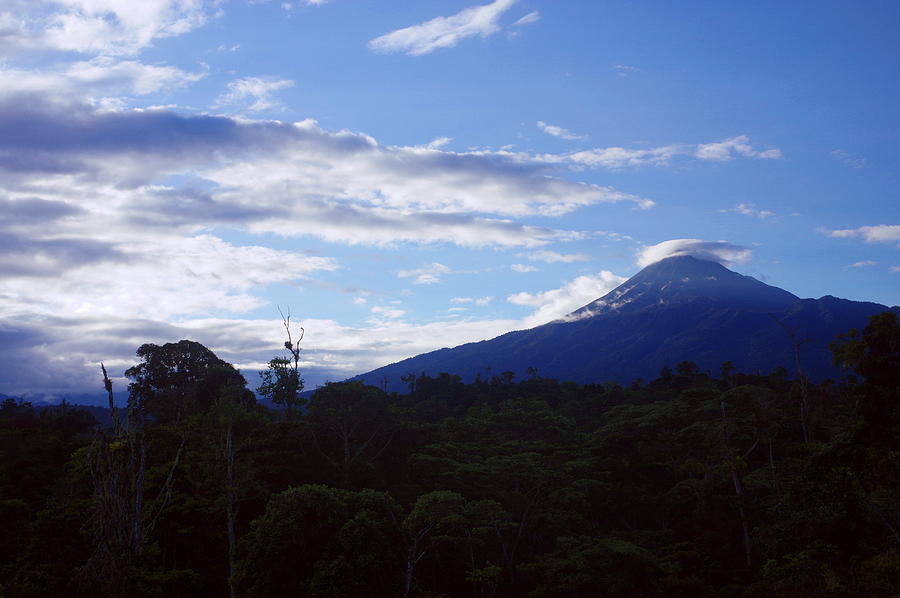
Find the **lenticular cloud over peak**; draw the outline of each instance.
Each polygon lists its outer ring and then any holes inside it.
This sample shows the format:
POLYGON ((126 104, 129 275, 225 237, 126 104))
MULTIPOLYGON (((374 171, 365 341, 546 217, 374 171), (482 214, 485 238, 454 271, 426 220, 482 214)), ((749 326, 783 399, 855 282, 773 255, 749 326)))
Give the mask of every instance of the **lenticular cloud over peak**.
POLYGON ((685 255, 716 262, 728 267, 734 264, 746 262, 751 256, 750 249, 723 241, 707 241, 696 239, 672 239, 653 245, 643 247, 639 253, 637 262, 639 266, 644 267, 669 257, 685 255))

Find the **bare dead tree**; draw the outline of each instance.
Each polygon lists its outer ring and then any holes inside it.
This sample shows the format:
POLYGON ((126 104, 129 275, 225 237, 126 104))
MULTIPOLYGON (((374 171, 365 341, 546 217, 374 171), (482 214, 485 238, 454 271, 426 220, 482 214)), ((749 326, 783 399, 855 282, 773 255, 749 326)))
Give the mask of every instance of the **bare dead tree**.
POLYGON ((86 525, 93 537, 94 550, 81 570, 81 575, 96 584, 106 595, 128 597, 135 595, 134 576, 135 569, 140 566, 146 537, 151 534, 161 513, 169 501, 174 474, 179 464, 185 442, 183 437, 167 477, 154 501, 147 507, 144 501, 144 485, 147 462, 143 409, 133 397, 129 397, 124 423, 115 404, 111 381, 105 367, 101 365, 113 425, 112 436, 101 433, 90 468, 94 488, 91 513, 86 525))
POLYGON ((108 404, 114 428, 113 427, 114 433, 117 438, 121 433, 121 424, 117 408, 115 404, 114 396, 112 386, 112 382, 108 376, 107 370, 102 362, 100 364, 104 380, 104 384, 108 398, 108 404))
POLYGON ((775 315, 770 313, 769 315, 785 332, 789 337, 794 349, 795 363, 800 389, 800 422, 804 443, 809 443, 811 438, 809 427, 809 389, 808 380, 801 366, 801 356, 800 349, 802 345, 813 340, 809 338, 800 339, 785 323, 778 319, 775 315))
POLYGON ((284 327, 286 331, 287 339, 284 344, 284 347, 291 353, 293 361, 293 369, 299 378, 299 366, 300 344, 305 334, 304 328, 300 326, 300 337, 295 344, 292 340, 292 335, 290 325, 290 320, 291 316, 289 307, 286 316, 279 306, 278 308, 280 316, 281 315, 284 327))
POLYGON ((722 438, 723 445, 729 456, 727 464, 734 490, 742 532, 742 538, 745 554, 745 561, 748 568, 752 565, 752 551, 749 521, 744 506, 744 497, 741 474, 746 460, 758 445, 760 437, 757 429, 754 441, 747 451, 740 457, 732 453, 731 438, 728 419, 726 413, 726 404, 724 393, 720 399, 722 438))

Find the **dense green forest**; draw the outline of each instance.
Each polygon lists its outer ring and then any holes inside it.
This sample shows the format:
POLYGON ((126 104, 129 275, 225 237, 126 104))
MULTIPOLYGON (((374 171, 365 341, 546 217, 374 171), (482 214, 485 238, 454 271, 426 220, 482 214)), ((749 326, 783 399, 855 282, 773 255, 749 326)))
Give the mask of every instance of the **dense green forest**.
MULTIPOLYGON (((330 383, 303 400, 296 342, 285 342, 290 357, 273 359, 262 378, 249 384, 278 408, 262 407, 239 372, 194 341, 139 347, 139 364, 129 370, 128 406, 110 409, 110 425, 100 425, 88 411, 65 405, 40 410, 20 400, 3 401, 0 415, 0 596, 465 597, 513 597, 898 596, 900 579, 900 323, 889 313, 874 317, 866 330, 836 339, 834 357, 848 372, 847 379, 814 384, 783 369, 744 375, 725 362, 719 372, 702 372, 689 360, 664 368, 655 381, 580 385, 542 378, 534 368, 523 381, 501 372, 465 385, 456 376, 407 375, 408 394, 392 394, 358 383, 330 383)), ((97 382, 114 391, 104 369, 97 382)))

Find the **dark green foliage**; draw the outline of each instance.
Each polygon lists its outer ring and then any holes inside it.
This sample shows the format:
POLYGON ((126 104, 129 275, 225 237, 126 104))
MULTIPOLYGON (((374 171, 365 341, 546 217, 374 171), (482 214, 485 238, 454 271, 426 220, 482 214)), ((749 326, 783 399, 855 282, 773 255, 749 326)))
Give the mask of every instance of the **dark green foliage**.
POLYGON ((872 317, 861 335, 855 330, 846 335, 842 335, 832 347, 835 363, 846 368, 852 368, 870 383, 877 386, 897 388, 900 384, 900 322, 895 314, 890 311, 872 317))
POLYGON ((243 542, 236 579, 240 594, 249 598, 274 596, 357 597, 397 595, 400 585, 402 554, 402 541, 398 524, 401 509, 389 495, 369 490, 354 492, 317 485, 306 485, 288 489, 272 496, 264 514, 256 520, 243 542))
POLYGON ((529 568, 537 574, 536 588, 528 595, 534 598, 622 598, 637 596, 650 598, 663 595, 660 579, 663 571, 656 557, 648 551, 627 541, 616 538, 560 538, 554 551, 545 555, 529 568))
POLYGON ((900 581, 900 429, 896 317, 876 316, 863 332, 842 337, 834 346, 835 359, 857 374, 843 381, 804 386, 781 368, 766 374, 742 374, 724 362, 718 379, 685 359, 655 378, 626 385, 560 383, 531 372, 520 380, 502 372, 464 385, 457 376, 408 375, 409 394, 399 395, 359 383, 330 384, 316 391, 304 413, 273 414, 256 405, 240 373, 196 342, 143 346, 133 376, 131 409, 122 411, 121 430, 100 432, 89 414, 66 406, 38 411, 25 402, 5 401, 0 413, 0 596, 132 595, 137 596, 231 596, 548 598, 609 596, 738 597, 896 596, 900 581), (94 564, 102 536, 120 528, 114 516, 98 528, 97 507, 117 501, 140 505, 140 544, 117 591, 94 564), (98 492, 116 471, 131 481, 122 495, 98 492), (140 485, 128 458, 142 449, 147 454, 140 485))
MULTIPOLYGON (((138 349, 137 354, 142 362, 126 371, 125 375, 133 380, 129 387, 129 393, 149 416, 161 422, 174 422, 190 415, 207 411, 215 401, 223 389, 230 386, 245 387, 247 382, 240 373, 229 364, 221 360, 209 349, 194 341, 184 340, 175 343, 168 343, 164 345, 145 344, 138 349)), ((245 390, 244 402, 253 402, 252 394, 245 390)))
POLYGON ((290 359, 279 357, 270 360, 267 369, 260 372, 261 382, 260 386, 256 389, 259 394, 273 403, 284 408, 288 415, 288 420, 292 417, 294 410, 302 405, 304 401, 299 395, 303 388, 304 383, 297 369, 293 367, 293 363, 290 359))

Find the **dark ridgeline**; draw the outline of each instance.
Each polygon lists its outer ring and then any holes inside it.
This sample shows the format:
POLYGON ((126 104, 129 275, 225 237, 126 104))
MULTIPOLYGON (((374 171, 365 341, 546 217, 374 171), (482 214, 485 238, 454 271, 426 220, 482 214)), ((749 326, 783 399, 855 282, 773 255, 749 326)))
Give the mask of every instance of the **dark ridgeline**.
POLYGON ((493 339, 429 352, 351 378, 382 387, 386 378, 389 391, 406 388, 401 379, 411 373, 434 375, 445 372, 460 376, 465 382, 509 370, 521 379, 532 367, 543 377, 582 383, 616 381, 625 385, 636 379, 651 380, 666 366, 690 359, 703 371, 717 372, 722 362, 729 361, 741 372, 768 372, 781 365, 796 375, 796 344, 800 344, 801 366, 806 377, 816 381, 841 375, 832 362, 828 346, 839 333, 866 326, 869 316, 889 310, 886 306, 825 296, 819 299, 802 299, 784 290, 734 272, 717 263, 688 256, 674 256, 649 265, 613 291, 557 321, 526 330, 511 332, 493 339))

